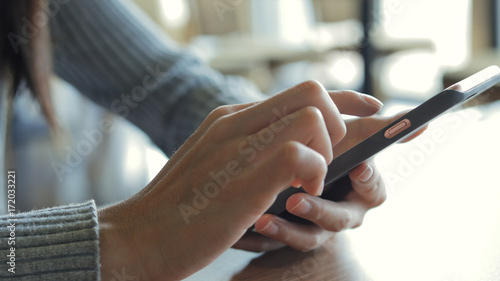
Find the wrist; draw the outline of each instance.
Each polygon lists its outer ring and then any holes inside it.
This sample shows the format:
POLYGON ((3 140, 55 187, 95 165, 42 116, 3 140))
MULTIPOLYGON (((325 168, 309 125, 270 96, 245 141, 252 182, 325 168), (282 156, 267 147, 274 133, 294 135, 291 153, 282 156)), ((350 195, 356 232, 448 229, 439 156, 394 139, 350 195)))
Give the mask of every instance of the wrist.
POLYGON ((120 217, 124 215, 119 212, 120 207, 113 206, 98 210, 99 228, 99 242, 101 271, 101 281, 119 279, 134 280, 137 278, 143 280, 141 277, 141 270, 140 266, 136 261, 138 253, 133 250, 134 245, 132 242, 133 240, 128 238, 130 233, 127 229, 128 228, 120 217))
MULTIPOLYGON (((172 267, 175 260, 168 260, 163 253, 163 240, 170 241, 166 234, 160 230, 168 229, 157 222, 162 220, 158 218, 158 213, 138 204, 143 201, 148 202, 152 201, 142 198, 139 200, 130 199, 112 206, 102 209, 98 211, 100 240, 99 245, 100 251, 101 273, 101 280, 105 281, 110 280, 180 280, 172 269, 177 267, 172 267)), ((167 251, 174 256, 176 255, 171 251, 167 251)))

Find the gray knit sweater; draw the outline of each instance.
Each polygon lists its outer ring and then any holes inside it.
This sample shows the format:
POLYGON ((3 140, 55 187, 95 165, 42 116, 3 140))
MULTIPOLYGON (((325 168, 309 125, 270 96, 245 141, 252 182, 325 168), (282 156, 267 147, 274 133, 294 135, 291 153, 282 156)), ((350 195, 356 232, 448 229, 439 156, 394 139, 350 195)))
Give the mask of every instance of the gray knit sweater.
MULTIPOLYGON (((177 46, 157 27, 131 3, 124 0, 51 0, 47 11, 54 42, 54 66, 56 74, 71 84, 96 103, 126 118, 147 133, 157 146, 170 156, 194 131, 210 111, 219 105, 254 101, 263 97, 249 83, 237 78, 224 76, 212 70, 190 53, 177 46)), ((8 178, 3 173, 0 177, 0 214, 8 214, 0 218, 0 279, 18 280, 99 280, 99 270, 98 223, 94 201, 84 203, 29 212, 10 216, 8 212, 8 178)), ((5 90, 0 79, 0 170, 10 170, 3 164, 6 130, 7 126, 5 90)))

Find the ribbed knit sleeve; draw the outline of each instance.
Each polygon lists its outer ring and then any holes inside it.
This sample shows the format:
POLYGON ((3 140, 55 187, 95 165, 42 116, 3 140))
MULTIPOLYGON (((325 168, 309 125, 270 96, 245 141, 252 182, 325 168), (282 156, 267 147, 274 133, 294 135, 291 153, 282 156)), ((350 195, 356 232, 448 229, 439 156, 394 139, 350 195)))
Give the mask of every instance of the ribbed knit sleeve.
POLYGON ((262 99, 263 95, 249 82, 240 78, 225 76, 211 69, 190 52, 178 46, 171 40, 132 2, 124 0, 110 0, 60 1, 52 0, 51 4, 55 14, 51 20, 51 26, 55 50, 54 60, 56 73, 98 104, 128 119, 149 135, 156 145, 169 156, 194 132, 211 110, 220 105, 251 102, 262 99))
POLYGON ((98 225, 96 207, 93 200, 85 203, 39 210, 17 214, 13 216, 0 216, 0 279, 11 280, 99 280, 99 262, 98 225))

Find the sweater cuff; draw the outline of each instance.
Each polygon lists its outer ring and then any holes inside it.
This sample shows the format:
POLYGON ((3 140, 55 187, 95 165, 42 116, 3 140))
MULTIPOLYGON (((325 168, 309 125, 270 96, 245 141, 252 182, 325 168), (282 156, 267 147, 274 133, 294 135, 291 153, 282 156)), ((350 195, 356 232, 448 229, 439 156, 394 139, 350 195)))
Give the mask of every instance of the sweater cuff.
POLYGON ((96 206, 94 201, 89 201, 84 203, 51 208, 22 213, 11 216, 0 217, 0 280, 4 277, 10 280, 20 279, 25 280, 99 280, 99 232, 96 206))

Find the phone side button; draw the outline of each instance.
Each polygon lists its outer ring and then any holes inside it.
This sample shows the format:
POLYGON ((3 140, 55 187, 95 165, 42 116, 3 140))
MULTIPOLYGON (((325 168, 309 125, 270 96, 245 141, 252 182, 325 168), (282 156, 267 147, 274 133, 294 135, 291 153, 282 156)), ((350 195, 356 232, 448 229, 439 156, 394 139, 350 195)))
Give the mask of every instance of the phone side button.
POLYGON ((391 128, 387 129, 384 135, 386 138, 390 139, 394 137, 411 126, 411 124, 410 120, 406 119, 405 119, 392 126, 391 128))

